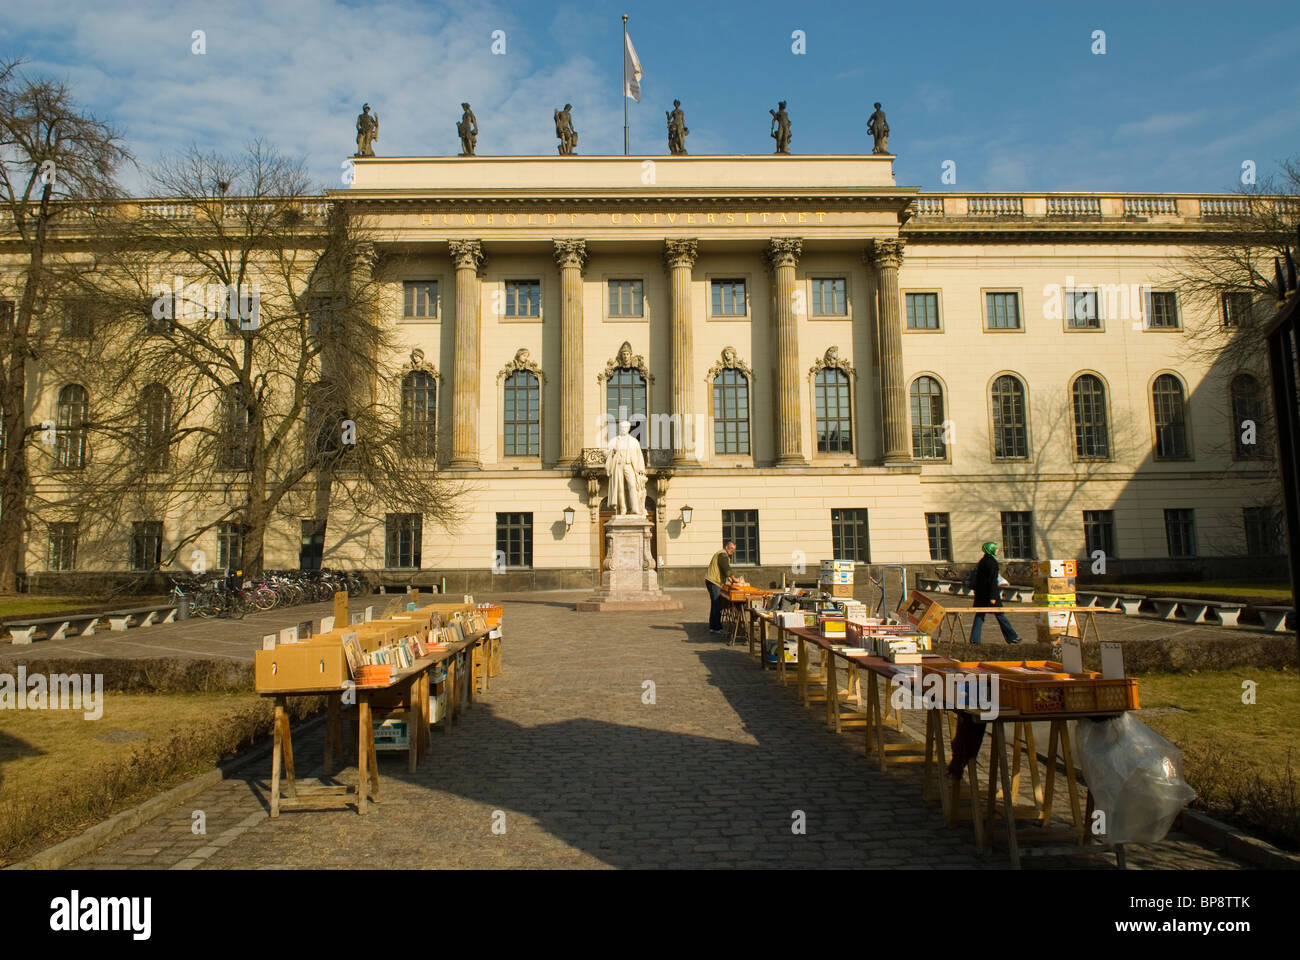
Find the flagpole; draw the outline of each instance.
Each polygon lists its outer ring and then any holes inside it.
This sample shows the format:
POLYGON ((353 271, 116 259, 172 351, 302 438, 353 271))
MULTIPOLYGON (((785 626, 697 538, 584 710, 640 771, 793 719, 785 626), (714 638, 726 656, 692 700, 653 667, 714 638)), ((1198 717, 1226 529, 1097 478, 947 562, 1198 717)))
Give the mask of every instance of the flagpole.
POLYGON ((629 135, 627 93, 627 29, 628 15, 622 15, 624 41, 623 56, 623 80, 622 97, 624 105, 624 150, 625 156, 629 155, 629 135))

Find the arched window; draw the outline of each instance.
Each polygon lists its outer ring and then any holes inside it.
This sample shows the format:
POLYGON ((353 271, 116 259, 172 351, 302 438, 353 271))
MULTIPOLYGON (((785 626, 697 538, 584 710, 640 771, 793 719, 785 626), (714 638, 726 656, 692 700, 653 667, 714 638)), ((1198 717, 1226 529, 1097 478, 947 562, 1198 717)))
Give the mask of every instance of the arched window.
POLYGON ((1072 388, 1072 396, 1076 453, 1077 459, 1106 459, 1110 458, 1105 388, 1099 377, 1091 374, 1083 374, 1075 379, 1072 388))
POLYGON ((504 380, 504 415, 503 419, 504 439, 504 456, 540 456, 540 393, 538 377, 531 372, 517 369, 504 380))
POLYGON ((818 453, 852 452, 852 416, 851 411, 849 377, 847 373, 837 368, 828 367, 817 372, 815 383, 815 398, 817 449, 818 453))
POLYGON ((742 370, 729 366, 716 374, 713 381, 713 413, 715 437, 715 454, 750 454, 749 381, 742 370))
POLYGON ((606 386, 607 396, 607 415, 609 420, 615 424, 620 420, 638 416, 645 419, 647 412, 647 395, 646 380, 639 370, 626 367, 618 367, 609 378, 606 386))
POLYGON ((171 430, 171 397, 166 387, 158 383, 150 383, 141 390, 139 399, 140 417, 140 441, 141 453, 146 470, 166 470, 169 463, 169 442, 171 430))
POLYGON ((1027 421, 1024 386, 1016 376, 1002 375, 994 381, 991 391, 991 401, 993 418, 994 459, 1028 459, 1027 421))
POLYGON ((913 459, 920 460, 946 460, 943 424, 944 420, 944 409, 942 388, 936 379, 928 376, 922 376, 913 381, 910 390, 913 459))
POLYGON ((417 457, 433 457, 436 453, 436 381, 427 371, 416 370, 406 374, 403 380, 402 405, 403 429, 407 455, 417 457))
POLYGON ((1231 381, 1230 390, 1235 459, 1254 459, 1269 456, 1269 449, 1262 439, 1262 423, 1264 412, 1260 388, 1256 379, 1248 374, 1240 374, 1231 381))
POLYGON ((1185 411, 1185 396, 1181 382, 1173 374, 1163 374, 1155 379, 1152 389, 1152 395, 1155 429, 1155 458, 1160 459, 1182 459, 1188 457, 1185 411))
POLYGON ((86 465, 88 450, 87 432, 88 394, 85 388, 78 384, 69 384, 61 389, 57 400, 56 460, 58 467, 66 469, 83 469, 86 465))

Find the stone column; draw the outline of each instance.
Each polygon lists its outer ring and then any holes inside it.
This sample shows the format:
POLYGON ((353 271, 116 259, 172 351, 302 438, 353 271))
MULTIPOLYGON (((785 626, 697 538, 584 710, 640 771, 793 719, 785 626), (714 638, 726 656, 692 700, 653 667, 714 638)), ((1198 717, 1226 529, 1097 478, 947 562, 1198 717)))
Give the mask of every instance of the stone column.
POLYGON ((868 259, 874 267, 878 300, 877 318, 881 371, 881 388, 884 458, 886 464, 906 463, 912 461, 911 453, 908 402, 902 362, 902 325, 898 273, 903 256, 904 240, 896 238, 873 240, 868 252, 868 259))
POLYGON ((583 445, 582 419, 584 394, 583 375, 583 322, 582 283, 583 269, 588 257, 585 240, 558 240, 554 241, 554 257, 560 269, 561 303, 560 398, 561 447, 557 466, 571 466, 581 461, 583 445))
POLYGON ((776 394, 773 398, 775 420, 776 466, 802 466, 807 464, 802 449, 801 379, 799 373, 799 358, 795 296, 796 288, 795 269, 802 251, 802 238, 773 238, 766 251, 766 257, 774 277, 775 295, 776 394))
POLYGON ((449 249, 456 273, 456 310, 454 335, 452 456, 449 465, 451 469, 476 469, 480 467, 479 446, 480 341, 481 333, 479 270, 485 260, 481 242, 476 240, 450 240, 449 249))
POLYGON ((694 239, 670 239, 665 241, 664 261, 670 276, 671 310, 672 414, 679 418, 680 427, 673 437, 673 465, 698 465, 700 445, 704 439, 696 435, 694 419, 693 338, 691 307, 691 288, 692 270, 698 255, 698 241, 694 239))

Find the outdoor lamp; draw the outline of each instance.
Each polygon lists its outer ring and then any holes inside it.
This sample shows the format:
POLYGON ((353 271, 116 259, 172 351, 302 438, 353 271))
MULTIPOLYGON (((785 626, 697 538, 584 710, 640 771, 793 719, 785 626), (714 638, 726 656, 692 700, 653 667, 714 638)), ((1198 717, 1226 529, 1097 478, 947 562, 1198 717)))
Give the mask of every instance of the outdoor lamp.
POLYGON ((692 519, 693 509, 690 505, 681 507, 681 518, 683 527, 689 525, 692 519))
POLYGON ((563 514, 566 526, 566 533, 573 525, 575 517, 575 510, 571 506, 564 508, 563 514))

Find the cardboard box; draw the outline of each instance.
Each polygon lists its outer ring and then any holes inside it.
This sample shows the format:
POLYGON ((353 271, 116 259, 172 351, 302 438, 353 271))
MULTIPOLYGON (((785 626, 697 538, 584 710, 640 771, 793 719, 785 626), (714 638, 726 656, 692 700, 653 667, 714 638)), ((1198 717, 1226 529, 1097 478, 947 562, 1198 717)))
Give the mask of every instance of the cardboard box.
POLYGON ((1034 577, 1032 583, 1035 593, 1052 594, 1075 594, 1077 585, 1077 577, 1073 576, 1066 577, 1034 577))
POLYGON ((1072 559, 1069 560, 1049 560, 1033 561, 1032 575, 1036 578, 1050 578, 1077 577, 1077 562, 1072 559))
POLYGON ((1032 597, 1032 604, 1036 606, 1058 606, 1069 607, 1076 605, 1076 595, 1072 593, 1066 594, 1042 594, 1035 592, 1032 597))
POLYGON ((908 622, 920 633, 932 633, 938 628, 946 613, 945 609, 919 591, 912 591, 905 612, 905 616, 908 622))
POLYGON ((351 678, 341 642, 314 638, 306 641, 279 646, 272 650, 255 650, 255 690, 260 693, 287 690, 336 690, 342 688, 351 678))

